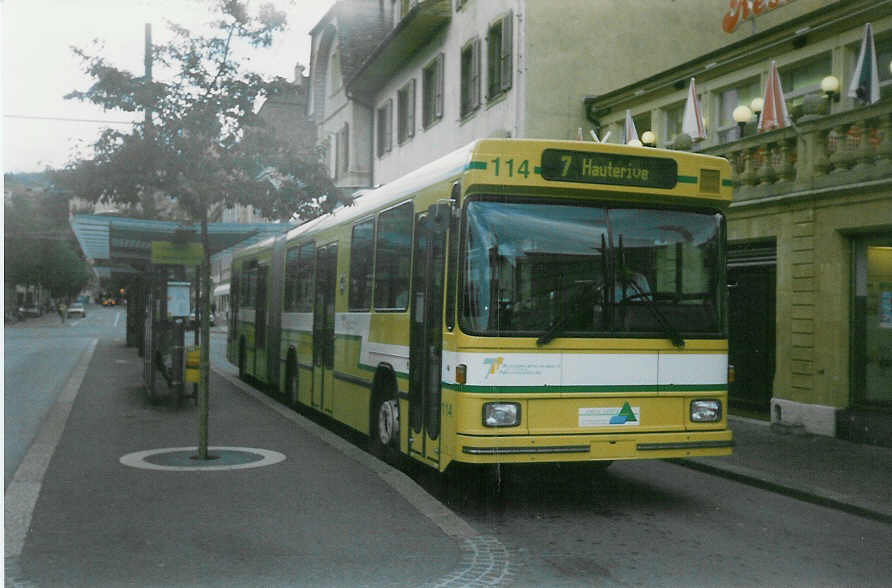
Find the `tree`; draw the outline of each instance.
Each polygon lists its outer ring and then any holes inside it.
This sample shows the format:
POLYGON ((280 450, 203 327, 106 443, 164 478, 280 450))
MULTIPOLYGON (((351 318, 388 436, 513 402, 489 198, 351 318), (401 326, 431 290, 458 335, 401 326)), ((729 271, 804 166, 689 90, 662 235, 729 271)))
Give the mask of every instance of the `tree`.
POLYGON ((8 191, 4 204, 4 278, 7 284, 39 285, 49 290, 53 297, 70 298, 77 295, 89 281, 90 275, 85 262, 81 257, 68 223, 68 200, 65 195, 51 190, 48 177, 42 173, 38 179, 27 174, 4 174, 4 181, 8 191))
POLYGON ((306 219, 334 208, 338 195, 316 150, 300 153, 277 137, 253 111, 258 99, 274 96, 287 85, 282 78, 266 79, 256 73, 246 72, 235 56, 237 47, 269 47, 274 35, 285 27, 285 15, 264 4, 254 16, 248 13, 247 2, 236 0, 214 0, 208 4, 214 17, 209 34, 199 34, 169 23, 174 40, 154 48, 146 64, 160 63, 164 79, 154 79, 149 66, 145 76, 137 76, 111 65, 106 59, 75 49, 95 83, 87 90, 71 92, 66 98, 89 101, 109 109, 151 113, 129 133, 105 129, 94 146, 94 157, 72 162, 59 179, 82 197, 128 205, 152 206, 157 193, 173 199, 194 220, 201 223, 201 238, 204 249, 200 298, 201 326, 199 458, 207 458, 208 351, 210 286, 207 223, 212 208, 242 203, 258 208, 266 217, 288 219, 297 211, 306 219))

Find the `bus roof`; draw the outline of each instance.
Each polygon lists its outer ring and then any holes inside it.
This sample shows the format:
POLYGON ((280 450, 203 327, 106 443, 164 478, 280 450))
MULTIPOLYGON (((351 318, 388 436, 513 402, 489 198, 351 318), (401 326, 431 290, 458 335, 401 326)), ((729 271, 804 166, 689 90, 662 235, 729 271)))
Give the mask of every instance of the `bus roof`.
MULTIPOLYGON (((548 188, 565 190, 597 190, 603 193, 654 195, 670 198, 690 199, 724 208, 730 203, 733 185, 729 163, 724 158, 678 151, 581 141, 525 139, 478 139, 391 182, 363 193, 351 204, 309 221, 289 231, 286 239, 291 240, 364 217, 405 200, 427 187, 461 179, 464 189, 474 186, 516 186, 522 188, 548 188)), ((251 252, 269 247, 274 239, 268 239, 244 251, 251 252)))

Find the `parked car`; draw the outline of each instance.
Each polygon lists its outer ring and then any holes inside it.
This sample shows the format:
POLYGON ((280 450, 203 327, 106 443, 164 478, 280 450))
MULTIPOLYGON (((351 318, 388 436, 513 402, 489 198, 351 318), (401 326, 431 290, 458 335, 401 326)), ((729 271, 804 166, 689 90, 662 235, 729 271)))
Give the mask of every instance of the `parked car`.
MULTIPOLYGON (((189 316, 189 322, 195 327, 199 327, 199 320, 196 316, 196 313, 193 309, 189 316)), ((216 324, 215 315, 212 311, 209 316, 209 324, 212 328, 216 324)))
POLYGON ((85 307, 81 302, 75 302, 70 305, 67 310, 67 315, 69 318, 75 315, 79 315, 83 318, 87 317, 85 307))

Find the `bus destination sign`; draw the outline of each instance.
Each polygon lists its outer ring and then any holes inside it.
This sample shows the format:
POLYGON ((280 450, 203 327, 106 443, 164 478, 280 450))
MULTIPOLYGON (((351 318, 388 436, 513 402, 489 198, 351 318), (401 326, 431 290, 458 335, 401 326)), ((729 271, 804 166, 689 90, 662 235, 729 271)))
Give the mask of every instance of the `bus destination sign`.
POLYGON ((560 181, 670 189, 675 187, 677 182, 677 162, 672 159, 660 157, 647 157, 605 153, 599 153, 553 149, 545 149, 542 154, 541 167, 542 178, 551 181, 560 181))

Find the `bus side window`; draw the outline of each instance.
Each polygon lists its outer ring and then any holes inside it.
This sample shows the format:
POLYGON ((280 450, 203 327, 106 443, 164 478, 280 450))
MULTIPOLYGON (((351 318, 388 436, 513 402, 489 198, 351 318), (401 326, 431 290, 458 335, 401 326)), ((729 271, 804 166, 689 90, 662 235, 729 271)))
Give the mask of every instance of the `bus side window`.
POLYGON ((406 310, 408 304, 413 207, 411 201, 394 208, 383 212, 379 215, 375 249, 375 285, 374 302, 376 310, 406 310))
POLYGON ((372 245, 374 226, 374 219, 370 219, 354 225, 350 250, 349 288, 348 309, 354 311, 366 311, 370 309, 372 290, 372 258, 373 254, 372 245))

